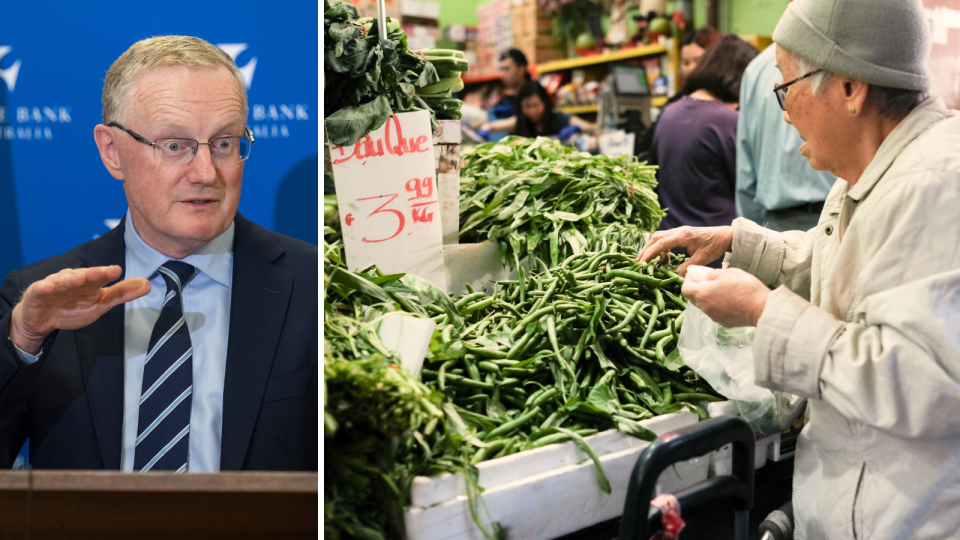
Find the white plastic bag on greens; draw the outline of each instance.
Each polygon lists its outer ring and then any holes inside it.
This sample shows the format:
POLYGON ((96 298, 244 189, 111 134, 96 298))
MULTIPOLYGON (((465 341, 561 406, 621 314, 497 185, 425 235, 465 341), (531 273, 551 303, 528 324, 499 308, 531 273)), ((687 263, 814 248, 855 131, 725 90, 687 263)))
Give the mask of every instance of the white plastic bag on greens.
POLYGON ((722 395, 734 401, 740 414, 755 431, 770 434, 782 432, 787 429, 803 410, 805 399, 797 396, 760 387, 755 384, 755 378, 752 345, 755 331, 755 327, 725 328, 713 321, 690 302, 686 308, 678 345, 681 359, 722 395))

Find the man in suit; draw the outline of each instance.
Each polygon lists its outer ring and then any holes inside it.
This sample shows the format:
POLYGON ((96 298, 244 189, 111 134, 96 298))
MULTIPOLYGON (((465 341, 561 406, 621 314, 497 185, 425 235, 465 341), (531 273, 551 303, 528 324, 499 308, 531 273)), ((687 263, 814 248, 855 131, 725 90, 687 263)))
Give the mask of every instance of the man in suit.
POLYGON ((0 291, 0 321, 10 337, 0 348, 0 466, 9 467, 25 439, 30 436, 32 467, 139 471, 215 472, 221 470, 318 470, 318 247, 260 228, 237 213, 244 164, 254 140, 246 126, 247 104, 244 83, 233 61, 213 45, 192 37, 162 36, 135 43, 109 69, 103 86, 103 123, 93 130, 101 158, 110 175, 122 182, 130 210, 114 230, 67 253, 9 272, 0 291))

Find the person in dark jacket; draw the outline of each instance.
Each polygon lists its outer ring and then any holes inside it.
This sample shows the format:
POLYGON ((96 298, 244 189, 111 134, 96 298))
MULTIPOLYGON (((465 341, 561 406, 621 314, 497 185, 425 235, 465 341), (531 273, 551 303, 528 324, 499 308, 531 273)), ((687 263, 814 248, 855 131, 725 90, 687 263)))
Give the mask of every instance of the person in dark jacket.
POLYGON ((515 119, 519 108, 517 98, 520 88, 527 82, 531 81, 528 59, 523 52, 512 47, 500 54, 498 69, 501 83, 500 98, 488 111, 487 123, 494 126, 491 130, 489 125, 481 125, 480 132, 483 137, 493 141, 498 140, 506 135, 498 126, 515 119))
MULTIPOLYGON (((689 34, 684 38, 681 50, 681 85, 697 66, 707 49, 712 45, 724 38, 715 28, 705 26, 689 34)), ((634 155, 641 161, 646 161, 652 164, 656 164, 656 157, 650 151, 652 147, 656 122, 652 122, 649 128, 644 131, 642 136, 637 138, 634 155)), ((680 99, 685 95, 682 89, 671 97, 664 106, 668 106, 680 99)))
POLYGON ((503 120, 489 125, 490 131, 499 132, 506 132, 525 137, 549 136, 557 137, 562 140, 577 132, 592 132, 596 129, 594 125, 576 116, 560 112, 554 110, 552 100, 544 87, 538 81, 528 81, 521 88, 517 97, 520 107, 519 113, 513 118, 503 120))
POLYGON ((737 216, 735 201, 737 111, 741 78, 747 65, 758 53, 756 48, 731 34, 708 49, 698 65, 686 80, 684 87, 685 96, 664 110, 655 131, 653 149, 659 165, 657 189, 661 206, 668 209, 660 228, 664 230, 686 225, 699 227, 729 225, 737 216))

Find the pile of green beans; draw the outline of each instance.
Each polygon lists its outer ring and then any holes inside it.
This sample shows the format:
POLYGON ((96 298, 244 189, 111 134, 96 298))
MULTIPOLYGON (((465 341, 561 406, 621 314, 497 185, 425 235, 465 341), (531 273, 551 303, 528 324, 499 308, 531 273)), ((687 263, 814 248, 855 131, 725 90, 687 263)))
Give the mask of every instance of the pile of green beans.
POLYGON ((656 167, 633 159, 580 152, 545 137, 531 138, 511 136, 502 140, 475 146, 464 152, 460 189, 460 238, 463 243, 497 241, 500 245, 501 261, 504 266, 517 269, 522 259, 538 257, 554 268, 569 255, 587 253, 595 243, 605 238, 615 237, 622 245, 640 245, 645 231, 655 231, 666 212, 660 208, 656 191, 656 167))
POLYGON ((581 437, 612 428, 649 441, 656 436, 638 424, 639 420, 687 409, 705 418, 702 402, 722 400, 710 387, 680 361, 676 348, 686 303, 679 291, 684 280, 675 272, 679 257, 666 264, 635 262, 637 251, 613 245, 604 251, 569 256, 555 269, 537 261, 538 271, 527 272, 521 267, 518 280, 497 282, 494 295, 471 291, 453 303, 465 322, 461 330, 446 322, 449 314, 429 305, 424 307, 438 324, 441 353, 429 358, 421 376, 427 386, 444 392, 465 424, 476 430, 476 436, 484 445, 467 445, 473 463, 572 439, 582 443, 581 437))

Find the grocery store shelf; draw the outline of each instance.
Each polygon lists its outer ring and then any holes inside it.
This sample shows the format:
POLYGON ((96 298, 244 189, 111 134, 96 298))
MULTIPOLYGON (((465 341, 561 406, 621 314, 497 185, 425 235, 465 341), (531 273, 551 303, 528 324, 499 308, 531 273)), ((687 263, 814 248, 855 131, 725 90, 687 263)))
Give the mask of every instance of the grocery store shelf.
POLYGON ((499 80, 500 76, 498 72, 488 73, 490 74, 472 76, 468 75, 462 75, 461 78, 464 84, 473 84, 489 82, 495 81, 499 80))
POLYGON ((662 45, 652 45, 623 50, 613 53, 571 59, 548 62, 537 66, 537 72, 544 73, 572 69, 588 66, 608 63, 631 59, 657 55, 667 53, 666 47, 662 45))
MULTIPOLYGON (((583 114, 598 113, 598 104, 585 104, 583 105, 577 105, 557 107, 556 111, 570 114, 583 114)), ((668 101, 668 96, 655 96, 650 99, 650 106, 655 107, 663 107, 668 101)))
POLYGON ((567 114, 579 114, 598 113, 598 104, 586 104, 584 105, 579 105, 558 107, 556 110, 567 114))
MULTIPOLYGON (((461 80, 466 84, 473 84, 491 82, 500 80, 500 76, 498 71, 494 71, 489 73, 478 75, 469 75, 469 70, 467 75, 461 75, 461 80)), ((537 73, 533 67, 529 67, 528 71, 532 77, 536 78, 537 73)))

